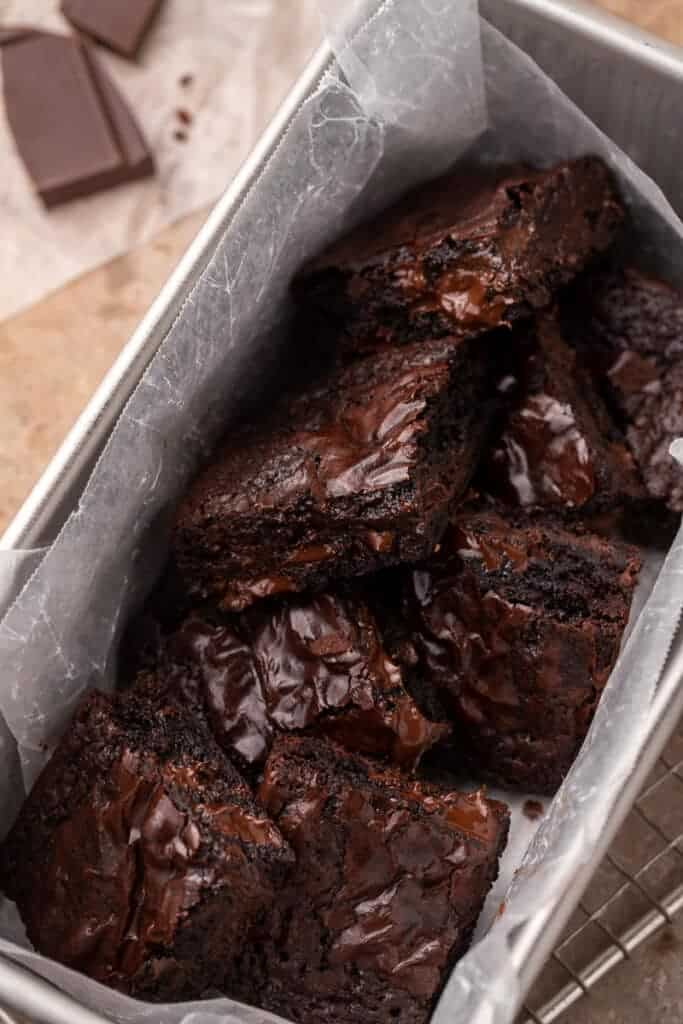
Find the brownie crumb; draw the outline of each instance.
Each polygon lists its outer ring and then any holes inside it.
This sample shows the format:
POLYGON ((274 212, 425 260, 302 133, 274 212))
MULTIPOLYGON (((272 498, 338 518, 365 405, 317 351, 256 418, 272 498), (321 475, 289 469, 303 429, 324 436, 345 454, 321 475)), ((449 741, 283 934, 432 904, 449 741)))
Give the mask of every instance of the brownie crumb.
POLYGON ((677 948, 681 944, 674 929, 670 927, 668 927, 661 932, 655 948, 662 953, 667 953, 677 948))
POLYGON ((188 138, 187 132, 180 130, 176 130, 173 134, 174 140, 181 142, 186 142, 188 138))
POLYGON ((178 121, 185 125, 189 125, 193 122, 193 117, 191 113, 187 110, 183 108, 178 108, 176 111, 176 117, 178 121))
POLYGON ((183 88, 188 88, 193 84, 194 80, 194 75, 191 73, 185 73, 180 76, 179 81, 179 85, 183 88))
POLYGON ((523 808, 523 812, 528 819, 533 821, 537 820, 543 816, 545 810, 543 805, 540 801, 532 799, 527 799, 524 803, 523 808))

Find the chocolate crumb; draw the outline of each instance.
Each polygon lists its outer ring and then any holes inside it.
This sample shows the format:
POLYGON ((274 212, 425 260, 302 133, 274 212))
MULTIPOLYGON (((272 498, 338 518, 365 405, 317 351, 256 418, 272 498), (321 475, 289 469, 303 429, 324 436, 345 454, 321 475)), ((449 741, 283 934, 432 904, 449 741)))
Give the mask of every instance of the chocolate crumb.
POLYGON ((191 124, 193 119, 192 114, 187 110, 182 108, 176 109, 176 118, 183 124, 187 125, 191 124))
POLYGON ((183 142, 187 141, 188 137, 187 132, 181 130, 177 130, 173 132, 173 136, 176 141, 183 142))
POLYGON ((674 929, 670 927, 666 927, 661 933, 656 944, 656 948, 661 952, 667 952, 678 947, 679 943, 679 940, 674 929))
POLYGON ((544 805, 538 800, 529 799, 524 802, 523 808, 523 812, 528 819, 533 821, 539 819, 544 813, 544 805))
POLYGON ((190 73, 186 73, 181 75, 179 79, 179 85, 184 88, 188 87, 193 83, 194 79, 194 75, 190 73))

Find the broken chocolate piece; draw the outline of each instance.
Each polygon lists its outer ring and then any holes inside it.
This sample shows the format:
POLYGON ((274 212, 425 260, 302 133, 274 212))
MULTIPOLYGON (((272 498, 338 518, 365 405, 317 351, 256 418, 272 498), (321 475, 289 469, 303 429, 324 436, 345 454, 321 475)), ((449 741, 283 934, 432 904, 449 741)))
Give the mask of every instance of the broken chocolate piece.
POLYGON ((62 14, 77 29, 123 56, 131 59, 135 57, 145 36, 161 6, 162 0, 81 0, 63 0, 61 8, 62 14))
POLYGON ((49 207, 152 174, 154 169, 153 161, 141 132, 125 102, 92 53, 79 40, 50 33, 33 31, 14 39, 2 49, 3 82, 6 111, 19 153, 45 205, 49 207))

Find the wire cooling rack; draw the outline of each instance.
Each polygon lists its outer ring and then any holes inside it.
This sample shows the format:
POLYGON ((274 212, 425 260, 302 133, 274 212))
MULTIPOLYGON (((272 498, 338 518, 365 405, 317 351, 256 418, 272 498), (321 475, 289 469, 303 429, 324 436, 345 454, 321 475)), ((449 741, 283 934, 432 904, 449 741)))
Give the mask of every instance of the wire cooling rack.
POLYGON ((516 1024, 553 1024, 578 1000, 589 994, 599 980, 620 963, 632 956, 641 944, 683 912, 683 726, 681 722, 586 891, 560 942, 528 996, 516 1024))

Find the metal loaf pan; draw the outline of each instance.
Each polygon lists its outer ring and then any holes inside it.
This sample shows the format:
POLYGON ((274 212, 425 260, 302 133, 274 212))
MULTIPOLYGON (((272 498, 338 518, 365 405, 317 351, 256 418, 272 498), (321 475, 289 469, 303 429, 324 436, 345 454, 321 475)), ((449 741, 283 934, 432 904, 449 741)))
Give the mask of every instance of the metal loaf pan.
MULTIPOLYGON (((535 59, 551 78, 662 187, 677 212, 683 215, 683 136, 680 132, 680 111, 683 98, 683 58, 680 52, 577 0, 570 6, 560 0, 481 0, 482 15, 535 59)), ((0 542, 0 550, 39 548, 52 540, 75 505, 89 473, 123 407, 166 334, 255 178, 278 146, 293 116, 334 61, 328 44, 320 46, 243 167, 214 208, 204 226, 138 328, 125 347, 0 542)), ((0 958, 0 1000, 37 1020, 66 1024, 103 1024, 104 1019, 7 960, 0 958)), ((681 656, 672 657, 652 707, 651 726, 636 771, 624 787, 619 805, 604 831, 604 848, 624 817, 683 708, 683 693, 678 685, 681 656)), ((511 952, 523 993, 537 974, 599 860, 598 855, 588 864, 578 864, 571 887, 557 894, 557 903, 542 925, 521 930, 512 943, 511 952)))

